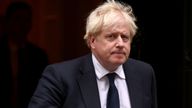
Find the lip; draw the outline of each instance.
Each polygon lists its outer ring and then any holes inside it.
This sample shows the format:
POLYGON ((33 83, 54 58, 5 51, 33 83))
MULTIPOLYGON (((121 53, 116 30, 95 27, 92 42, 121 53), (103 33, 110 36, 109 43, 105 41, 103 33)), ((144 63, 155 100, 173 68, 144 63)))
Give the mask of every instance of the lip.
POLYGON ((125 52, 121 51, 115 51, 111 53, 114 54, 121 54, 125 55, 125 52))

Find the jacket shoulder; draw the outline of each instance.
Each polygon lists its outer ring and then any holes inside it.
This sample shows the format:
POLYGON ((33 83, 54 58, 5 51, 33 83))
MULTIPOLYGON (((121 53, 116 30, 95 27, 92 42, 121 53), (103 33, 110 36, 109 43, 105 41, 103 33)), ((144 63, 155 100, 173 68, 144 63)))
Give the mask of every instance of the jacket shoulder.
POLYGON ((148 63, 140 60, 132 59, 134 58, 129 58, 125 64, 125 65, 129 65, 139 67, 151 67, 152 68, 151 64, 148 63))
POLYGON ((60 69, 58 68, 65 68, 63 67, 68 68, 73 67, 73 68, 77 67, 82 64, 82 62, 89 58, 89 57, 90 56, 87 55, 83 56, 73 59, 60 62, 49 65, 53 67, 60 69))
POLYGON ((60 62, 48 65, 45 69, 44 71, 46 71, 43 73, 47 73, 47 71, 55 72, 53 74, 61 75, 65 75, 66 77, 69 76, 73 76, 79 74, 80 70, 80 66, 81 68, 82 66, 87 60, 90 61, 89 58, 90 58, 89 55, 85 55, 87 56, 82 56, 74 59, 60 62))
POLYGON ((150 66, 152 65, 146 62, 130 58, 125 63, 124 65, 123 65, 125 69, 125 70, 135 72, 133 73, 142 74, 147 74, 145 75, 150 74, 154 74, 154 70, 152 66, 150 66))

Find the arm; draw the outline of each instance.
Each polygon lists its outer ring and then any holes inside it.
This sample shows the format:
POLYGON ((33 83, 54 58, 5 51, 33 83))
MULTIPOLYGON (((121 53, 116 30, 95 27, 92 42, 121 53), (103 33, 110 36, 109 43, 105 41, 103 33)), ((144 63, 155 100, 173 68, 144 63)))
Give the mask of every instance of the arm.
POLYGON ((59 108, 61 107, 63 102, 64 102, 64 88, 61 81, 61 75, 59 75, 59 72, 55 71, 55 70, 52 66, 48 66, 45 70, 43 74, 42 73, 42 78, 40 80, 36 90, 32 97, 30 102, 28 108, 59 108))
POLYGON ((152 70, 153 71, 152 74, 152 102, 153 100, 152 104, 152 108, 158 108, 157 105, 158 107, 157 99, 157 95, 156 84, 156 80, 154 71, 152 70))

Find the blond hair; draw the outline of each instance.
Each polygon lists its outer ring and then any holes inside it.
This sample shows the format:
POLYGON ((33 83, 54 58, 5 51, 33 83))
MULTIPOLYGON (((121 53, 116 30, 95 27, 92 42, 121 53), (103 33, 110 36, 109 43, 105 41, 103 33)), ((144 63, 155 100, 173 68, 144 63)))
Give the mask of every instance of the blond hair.
POLYGON ((136 33, 137 29, 137 25, 135 23, 136 19, 133 13, 132 8, 130 5, 122 3, 112 0, 108 0, 108 1, 104 3, 91 12, 87 19, 86 26, 86 35, 85 33, 84 38, 87 42, 87 45, 90 37, 91 36, 95 36, 103 30, 103 26, 104 27, 110 26, 114 17, 114 13, 116 15, 118 13, 122 14, 125 18, 126 22, 127 21, 130 28, 131 37, 133 37, 136 33))

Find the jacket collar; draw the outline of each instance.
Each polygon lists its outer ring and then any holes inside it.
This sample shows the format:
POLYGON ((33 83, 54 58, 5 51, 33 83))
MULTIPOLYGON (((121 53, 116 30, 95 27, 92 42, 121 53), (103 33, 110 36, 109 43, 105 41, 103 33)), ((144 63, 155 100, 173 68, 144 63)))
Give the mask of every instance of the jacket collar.
POLYGON ((101 107, 100 102, 99 93, 97 85, 96 77, 94 69, 92 60, 91 55, 90 53, 89 55, 85 56, 83 60, 82 65, 80 69, 80 70, 82 74, 78 79, 78 81, 80 88, 83 98, 83 99, 85 102, 86 107, 89 108, 99 108, 101 107))
POLYGON ((124 70, 126 79, 126 82, 128 86, 129 95, 130 95, 131 108, 143 108, 143 88, 140 87, 142 87, 141 83, 142 83, 140 78, 135 69, 135 68, 139 68, 138 67, 134 67, 135 65, 134 66, 135 62, 131 59, 129 58, 127 62, 124 64, 123 65, 124 70))

